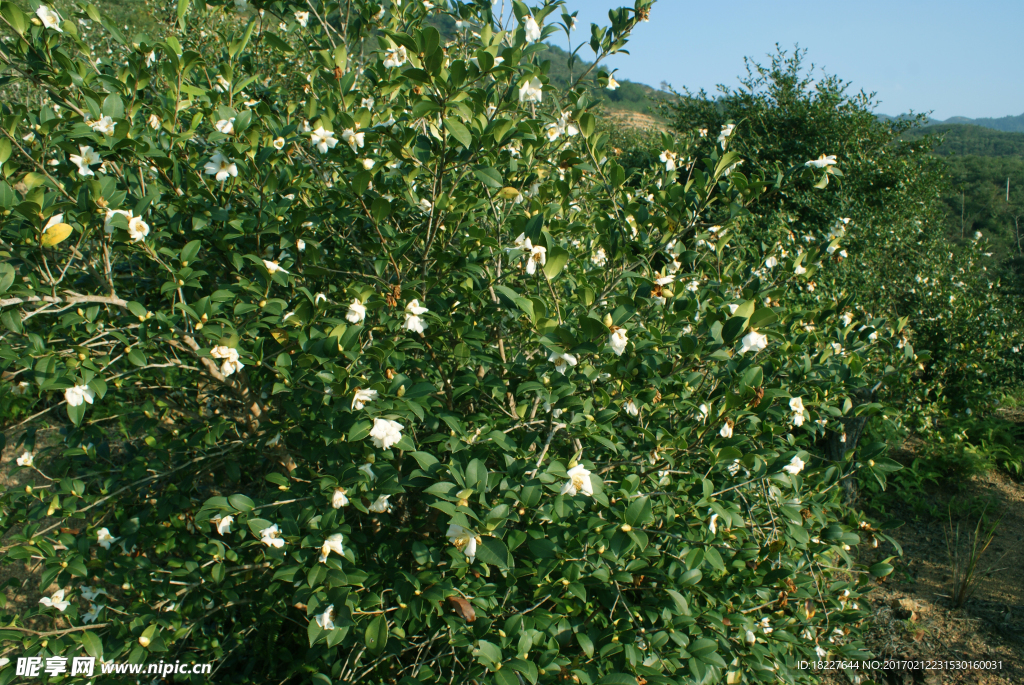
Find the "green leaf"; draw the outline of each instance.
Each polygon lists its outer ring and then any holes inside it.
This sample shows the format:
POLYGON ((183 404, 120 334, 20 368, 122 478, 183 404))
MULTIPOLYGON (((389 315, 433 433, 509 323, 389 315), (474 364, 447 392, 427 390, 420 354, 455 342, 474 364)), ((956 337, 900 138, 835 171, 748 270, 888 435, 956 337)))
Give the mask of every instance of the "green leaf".
POLYGON ((548 249, 546 256, 546 261, 543 270, 548 279, 553 279, 559 274, 570 258, 570 253, 556 244, 552 244, 548 249))
POLYGON ((247 496, 240 494, 235 494, 228 497, 228 503, 235 509, 244 513, 251 511, 255 508, 255 504, 252 499, 247 496))
POLYGON ((625 522, 631 526, 639 525, 645 522, 650 518, 652 509, 650 501, 648 497, 638 497, 630 504, 625 513, 625 522))
POLYGON ((478 546, 477 553, 477 559, 487 564, 492 565, 504 570, 512 566, 510 556, 507 547, 500 539, 492 537, 484 537, 478 546))
POLYGON ((191 0, 178 0, 176 13, 179 26, 182 31, 186 30, 185 16, 189 9, 191 4, 191 0))
POLYGON ((633 676, 622 673, 611 673, 600 678, 595 685, 637 685, 637 679, 633 676))
POLYGON ((891 574, 894 568, 891 564, 880 562, 873 565, 869 568, 869 573, 875 577, 883 577, 891 574))
POLYGON ((369 421, 361 421, 353 425, 348 434, 348 442, 357 442, 362 440, 369 434, 373 424, 369 421))
POLYGON ((595 651, 594 644, 590 637, 586 633, 578 632, 576 635, 576 640, 588 658, 592 658, 595 651))
POLYGON ((773 324, 778 320, 778 315, 770 308, 766 307, 755 311, 750 317, 749 322, 749 327, 756 329, 773 324))
POLYGON ((100 638, 93 632, 89 630, 82 631, 82 643, 89 655, 97 659, 101 659, 103 656, 103 644, 100 638))
POLYGON ((125 115, 124 105, 122 100, 119 95, 115 93, 110 93, 104 100, 102 106, 102 113, 114 119, 123 119, 125 115))
POLYGON ((365 643, 368 650, 373 654, 378 655, 384 650, 389 636, 385 614, 380 614, 373 618, 366 627, 365 634, 365 643))
POLYGON ((740 336, 747 327, 747 319, 744 317, 733 317, 728 319, 722 329, 722 338, 725 343, 730 343, 740 336))
POLYGON ((474 174, 478 180, 489 187, 497 189, 501 189, 503 185, 500 173, 492 167, 478 166, 474 168, 474 174))
MULTIPOLYGON (((461 143, 463 147, 470 149, 473 138, 471 133, 463 124, 453 117, 448 117, 444 119, 444 125, 449 134, 461 143)), ((499 182, 500 184, 500 175, 499 182)))
POLYGON ((144 353, 134 346, 127 354, 128 360, 134 365, 138 367, 146 366, 147 362, 147 359, 144 353))

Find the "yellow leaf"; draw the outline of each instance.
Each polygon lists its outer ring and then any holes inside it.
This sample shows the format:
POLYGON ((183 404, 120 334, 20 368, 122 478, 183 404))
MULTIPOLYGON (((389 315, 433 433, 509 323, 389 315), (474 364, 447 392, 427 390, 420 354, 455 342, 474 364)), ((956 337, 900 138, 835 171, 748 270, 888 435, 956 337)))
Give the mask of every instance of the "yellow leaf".
POLYGON ((520 195, 520 192, 516 188, 510 187, 504 187, 498 192, 498 196, 503 199, 510 200, 514 199, 520 195))
POLYGON ((41 244, 45 247, 52 247, 60 243, 69 237, 74 230, 68 223, 57 223, 45 230, 41 238, 41 244))
POLYGON ((281 329, 275 329, 271 331, 272 337, 280 344, 285 345, 289 340, 289 336, 287 332, 281 329))

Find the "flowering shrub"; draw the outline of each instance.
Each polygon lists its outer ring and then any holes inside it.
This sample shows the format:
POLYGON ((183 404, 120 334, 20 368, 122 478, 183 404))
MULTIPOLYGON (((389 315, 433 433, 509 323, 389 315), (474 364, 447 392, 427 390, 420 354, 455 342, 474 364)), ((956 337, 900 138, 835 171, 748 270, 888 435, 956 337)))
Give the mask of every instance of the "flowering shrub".
MULTIPOLYGON (((858 568, 851 547, 888 538, 840 507, 840 484, 861 468, 883 477, 893 466, 867 445, 835 462, 821 460, 820 440, 841 419, 881 412, 856 393, 903 368, 887 362, 900 331, 884 321, 855 315, 849 301, 807 302, 794 297, 842 238, 795 253, 750 237, 750 207, 764 192, 821 185, 840 170, 832 165, 795 167, 778 179, 744 175, 732 128, 688 141, 666 141, 665 166, 626 183, 582 87, 558 93, 533 57, 547 35, 574 22, 555 1, 497 18, 488 3, 355 3, 264 6, 215 50, 194 51, 187 31, 159 42, 122 41, 123 68, 78 61, 74 22, 37 23, 11 2, 0 9, 17 40, 5 44, 6 56, 52 99, 40 107, 5 106, 0 151, 3 402, 18 449, 36 485, 2 493, 5 563, 31 559, 42 565, 41 591, 60 588, 36 609, 4 618, 5 654, 214 661, 235 682, 528 682, 641 683, 809 680, 796 662, 813 656, 859 657, 860 594, 872 578, 892 572, 885 557, 858 568), (304 79, 280 67, 295 49, 307 50, 318 66, 304 79), (459 31, 448 44, 426 20, 445 12, 459 31), (49 617, 62 621, 34 633, 23 622, 49 617), (721 207, 728 215, 716 226, 705 219, 721 207)), ((591 32, 596 59, 621 49, 652 1, 640 0, 591 32)))

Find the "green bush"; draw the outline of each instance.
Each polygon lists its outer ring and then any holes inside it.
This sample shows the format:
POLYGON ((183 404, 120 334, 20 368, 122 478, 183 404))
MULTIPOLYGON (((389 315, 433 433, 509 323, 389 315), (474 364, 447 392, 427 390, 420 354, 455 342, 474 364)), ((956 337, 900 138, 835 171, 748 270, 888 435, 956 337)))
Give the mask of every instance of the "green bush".
MULTIPOLYGON (((736 170, 740 157, 713 137, 673 143, 665 157, 692 160, 689 167, 651 169, 627 182, 583 93, 546 87, 547 65, 533 59, 560 3, 515 7, 514 31, 503 32, 489 2, 381 5, 360 0, 322 5, 266 4, 242 27, 215 23, 156 41, 124 38, 105 22, 120 51, 114 64, 88 64, 75 19, 104 23, 93 7, 44 26, 29 20, 36 8, 0 7, 13 35, 3 48, 14 67, 33 77, 48 102, 4 106, 0 165, 3 412, 33 487, 2 492, 5 564, 39 561, 42 592, 57 584, 70 605, 4 612, 4 654, 216 662, 216 682, 584 683, 813 681, 796 663, 817 656, 861 658, 859 595, 872 578, 892 572, 887 558, 855 570, 852 546, 888 538, 839 505, 840 484, 862 470, 883 480, 896 466, 873 444, 829 463, 817 456, 825 431, 852 417, 887 414, 885 406, 857 398, 884 377, 906 373, 898 325, 853 313, 851 301, 798 298, 829 254, 825 243, 796 252, 752 236, 750 207, 763 193, 800 192, 839 170, 798 168, 771 178, 736 170), (424 19, 432 10, 466 23, 457 41, 446 46, 424 19), (59 617, 74 626, 34 633, 24 625, 59 617)), ((593 34, 597 60, 622 47, 651 0, 638 0, 593 34)))

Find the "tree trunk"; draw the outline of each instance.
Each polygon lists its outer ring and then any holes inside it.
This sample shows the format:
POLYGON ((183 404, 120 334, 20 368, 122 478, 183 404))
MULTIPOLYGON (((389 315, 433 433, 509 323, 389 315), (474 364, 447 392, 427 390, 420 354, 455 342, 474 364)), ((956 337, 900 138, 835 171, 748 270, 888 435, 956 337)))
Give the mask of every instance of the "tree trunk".
MULTIPOLYGON (((842 430, 828 430, 825 437, 823 446, 826 459, 835 463, 841 467, 847 460, 846 454, 856 449, 859 441, 867 425, 869 417, 865 416, 851 416, 838 419, 843 426, 842 430)), ((854 504, 859 496, 854 473, 852 471, 844 477, 842 485, 844 495, 843 500, 845 504, 850 505, 854 504)), ((853 393, 852 398, 858 405, 872 402, 879 385, 872 388, 859 389, 853 393)))

